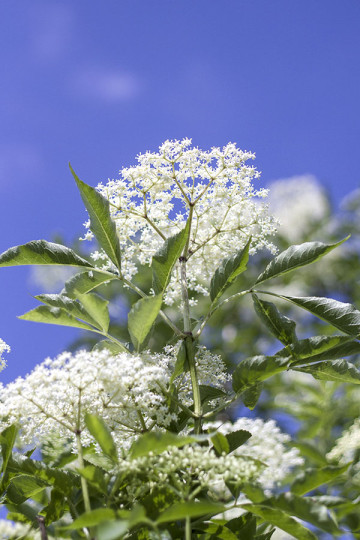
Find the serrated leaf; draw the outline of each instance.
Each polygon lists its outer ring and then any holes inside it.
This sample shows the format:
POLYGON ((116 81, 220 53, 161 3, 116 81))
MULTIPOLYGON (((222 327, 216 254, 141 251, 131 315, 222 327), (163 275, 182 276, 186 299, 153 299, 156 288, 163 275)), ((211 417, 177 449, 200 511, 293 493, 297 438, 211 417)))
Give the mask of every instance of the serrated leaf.
POLYGON ((141 346, 144 342, 150 331, 160 311, 162 303, 162 295, 157 295, 155 296, 151 296, 138 300, 132 307, 128 315, 128 328, 132 342, 137 350, 140 350, 141 346))
POLYGON ((117 234, 115 222, 111 218, 109 206, 109 201, 104 197, 94 188, 81 181, 69 164, 71 172, 79 189, 83 201, 90 217, 90 228, 102 248, 116 267, 121 270, 121 253, 119 240, 117 234))
POLYGON ((255 384, 251 386, 244 391, 241 396, 241 399, 246 407, 252 410, 254 409, 260 397, 263 387, 263 383, 258 383, 260 384, 255 384))
POLYGON ((59 520, 65 512, 66 508, 66 501, 64 495, 59 491, 55 489, 51 489, 51 498, 49 504, 42 510, 42 514, 44 514, 45 518, 45 525, 49 525, 54 522, 59 520))
POLYGON ((156 294, 162 293, 166 288, 170 280, 172 269, 181 255, 188 237, 190 224, 188 220, 184 229, 175 235, 169 238, 167 238, 162 246, 153 257, 151 266, 153 270, 153 287, 156 294))
POLYGON ((240 429, 242 430, 238 430, 228 433, 226 436, 229 446, 229 453, 233 452, 235 450, 239 447, 243 445, 252 435, 250 432, 240 429))
POLYGON ((291 491, 297 495, 303 495, 313 490, 318 487, 330 482, 345 472, 346 472, 350 464, 347 464, 343 466, 334 466, 330 465, 320 468, 308 468, 301 472, 295 479, 291 487, 291 491))
POLYGON ((272 278, 277 277, 301 267, 308 265, 317 261, 334 249, 339 246, 349 238, 349 236, 334 244, 325 244, 321 242, 308 242, 298 245, 291 246, 283 252, 278 255, 269 263, 265 269, 257 279, 255 283, 258 284, 272 278))
POLYGON ((278 356, 289 356, 289 352, 294 359, 291 363, 291 366, 304 363, 316 362, 324 360, 331 360, 360 353, 360 343, 353 340, 353 337, 349 336, 341 336, 315 336, 301 340, 299 340, 294 344, 284 348, 276 353, 278 356))
POLYGON ((340 532, 334 520, 324 505, 317 503, 313 500, 310 500, 305 497, 301 497, 292 493, 288 492, 270 498, 262 503, 274 508, 278 508, 289 514, 309 523, 322 530, 331 534, 335 535, 340 532))
POLYGON ((228 454, 230 451, 230 446, 226 436, 219 432, 216 432, 215 434, 211 436, 211 441, 215 450, 217 456, 219 456, 223 454, 228 454))
POLYGON ((106 494, 107 492, 107 482, 106 482, 103 469, 94 465, 86 465, 84 468, 78 469, 78 473, 86 479, 88 483, 97 488, 101 493, 106 494))
POLYGON ((34 297, 41 302, 49 306, 56 308, 60 308, 64 310, 71 316, 80 319, 85 322, 101 330, 101 327, 88 311, 81 303, 77 301, 60 294, 41 294, 34 297))
POLYGON ((234 255, 223 260, 220 265, 216 270, 211 280, 210 287, 210 297, 212 302, 217 301, 225 291, 238 276, 246 270, 249 257, 249 250, 251 241, 251 237, 244 248, 234 255))
POLYGON ((249 511, 265 520, 284 531, 298 540, 316 540, 316 536, 311 531, 285 512, 277 508, 273 508, 260 504, 244 504, 240 506, 246 510, 249 511))
POLYGON ((321 362, 320 363, 294 369, 297 371, 308 373, 317 379, 346 383, 360 384, 360 371, 357 369, 350 363, 342 359, 340 360, 321 362))
POLYGON ((235 533, 239 536, 241 535, 241 540, 253 540, 255 536, 256 532, 256 518, 251 513, 247 512, 237 517, 232 519, 225 524, 231 531, 235 533))
POLYGON ((18 317, 19 319, 24 320, 35 322, 39 322, 49 324, 68 326, 80 328, 92 331, 94 329, 90 326, 80 321, 71 315, 68 314, 64 309, 60 308, 53 307, 42 305, 28 312, 23 315, 18 317))
POLYGON ((119 341, 115 342, 108 339, 106 339, 98 342, 93 348, 93 350, 97 350, 100 351, 105 349, 110 351, 111 353, 115 355, 121 352, 129 352, 129 351, 125 345, 119 341))
POLYGON ((36 494, 44 490, 48 485, 45 481, 41 479, 31 475, 22 474, 13 478, 10 483, 7 489, 7 497, 9 501, 16 504, 20 504, 36 494))
POLYGON ((224 391, 218 388, 212 386, 206 385, 199 385, 200 395, 201 402, 204 403, 212 400, 226 397, 227 395, 224 391))
POLYGON ((107 333, 109 328, 110 323, 110 319, 108 307, 109 302, 98 295, 94 293, 90 293, 84 294, 77 293, 78 298, 86 310, 90 315, 92 319, 96 321, 98 327, 105 333, 107 333))
POLYGON ((32 241, 23 245, 13 247, 4 252, 0 256, 0 266, 4 267, 22 265, 60 265, 64 266, 68 265, 92 269, 94 268, 92 264, 76 254, 73 250, 62 245, 42 240, 32 241))
POLYGON ((194 537, 203 540, 213 540, 217 539, 222 540, 237 540, 239 537, 236 535, 229 529, 225 526, 217 523, 209 523, 205 524, 200 524, 202 525, 197 527, 201 530, 203 534, 194 537))
POLYGON ((360 312, 352 304, 340 302, 339 301, 323 297, 298 297, 278 295, 280 297, 310 312, 314 315, 349 335, 356 336, 360 334, 360 312))
POLYGON ((297 339, 295 331, 296 323, 287 317, 281 314, 277 308, 273 303, 261 300, 253 292, 252 296, 256 313, 269 330, 273 336, 286 345, 296 342, 297 339))
POLYGON ((1 468, 2 478, 0 484, 2 487, 4 480, 9 460, 12 454, 12 449, 13 449, 18 431, 18 428, 14 423, 3 430, 0 435, 0 440, 2 460, 1 468))
POLYGON ((119 279, 119 276, 116 275, 109 272, 102 272, 95 269, 89 272, 86 271, 78 273, 73 276, 68 280, 67 280, 61 293, 71 298, 77 298, 77 293, 85 294, 107 282, 112 280, 119 279))
POLYGON ((85 416, 85 422, 86 426, 91 434, 95 439, 105 454, 116 463, 118 460, 117 449, 109 429, 103 420, 98 416, 93 414, 87 413, 85 416))
POLYGON ((161 513, 157 520, 158 524, 189 518, 197 517, 203 515, 214 515, 225 511, 226 506, 208 501, 190 501, 188 502, 180 502, 175 504, 161 513))
POLYGON ((140 436, 132 445, 130 451, 130 458, 134 459, 148 455, 150 452, 156 455, 158 455, 165 451, 169 446, 180 447, 201 440, 206 440, 208 436, 206 435, 201 436, 197 435, 188 435, 180 436, 170 432, 161 432, 151 431, 140 436))
POLYGON ((270 377, 287 369, 288 367, 290 358, 260 355, 258 356, 250 357, 240 362, 236 367, 233 374, 233 388, 236 393, 242 392, 256 383, 263 381, 270 377))

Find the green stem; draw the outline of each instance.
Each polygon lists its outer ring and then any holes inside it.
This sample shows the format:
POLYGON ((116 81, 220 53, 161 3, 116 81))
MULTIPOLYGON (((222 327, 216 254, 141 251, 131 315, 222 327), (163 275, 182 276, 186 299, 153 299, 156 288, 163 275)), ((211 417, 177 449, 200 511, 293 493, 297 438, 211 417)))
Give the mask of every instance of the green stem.
MULTIPOLYGON (((87 483, 85 478, 81 475, 81 486, 83 495, 85 511, 90 513, 91 509, 90 500, 87 483)), ((81 434, 79 430, 77 430, 76 434, 76 438, 78 453, 78 458, 79 468, 83 469, 85 465, 84 465, 82 445, 81 444, 81 434)))
POLYGON ((191 540, 191 535, 192 531, 191 524, 191 519, 190 517, 186 517, 185 526, 185 540, 191 540))
POLYGON ((189 234, 182 256, 180 259, 181 281, 181 285, 183 306, 183 313, 184 333, 186 337, 184 339, 186 349, 186 353, 189 366, 192 388, 193 393, 195 424, 194 429, 196 434, 201 433, 201 422, 202 410, 199 385, 195 359, 195 353, 194 340, 191 329, 190 310, 187 282, 186 270, 186 266, 191 230, 191 225, 193 213, 193 206, 190 207, 188 220, 190 221, 189 234))

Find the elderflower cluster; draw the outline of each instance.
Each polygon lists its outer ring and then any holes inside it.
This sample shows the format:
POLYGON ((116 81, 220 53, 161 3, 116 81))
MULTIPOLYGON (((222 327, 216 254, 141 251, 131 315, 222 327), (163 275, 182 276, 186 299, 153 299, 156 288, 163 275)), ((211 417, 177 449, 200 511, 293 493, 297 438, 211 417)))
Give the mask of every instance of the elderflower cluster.
POLYGON ((303 459, 300 457, 299 452, 296 448, 287 448, 286 446, 291 440, 289 435, 282 432, 273 420, 264 421, 261 419, 244 418, 237 419, 235 423, 226 422, 222 424, 218 423, 212 423, 205 426, 209 429, 216 429, 224 435, 240 430, 244 430, 250 432, 251 436, 244 445, 235 450, 234 454, 242 457, 247 456, 258 460, 266 465, 261 474, 259 482, 264 489, 270 490, 279 485, 293 468, 303 464, 303 459))
POLYGON ((309 234, 314 226, 319 224, 329 215, 330 209, 329 200, 324 190, 317 180, 313 175, 302 175, 275 181, 270 184, 269 205, 272 212, 279 220, 280 224, 278 232, 284 236, 291 243, 302 242, 308 233, 309 234))
POLYGON ((6 366, 6 361, 2 356, 4 352, 5 352, 9 353, 10 351, 11 350, 9 345, 7 345, 0 337, 0 371, 4 369, 6 366))
MULTIPOLYGON (((187 277, 189 289, 196 293, 207 295, 211 278, 223 258, 230 256, 244 247, 252 235, 250 250, 251 254, 265 247, 274 252, 274 247, 267 239, 276 232, 276 222, 268 213, 268 207, 258 200, 267 196, 267 189, 255 190, 251 182, 260 176, 255 167, 246 165, 246 161, 255 157, 253 153, 241 151, 232 143, 206 151, 191 146, 191 139, 167 141, 161 145, 157 153, 146 152, 137 157, 138 165, 122 169, 118 180, 109 180, 105 185, 99 184, 97 189, 109 201, 111 214, 115 222, 122 251, 122 271, 125 278, 129 280, 137 273, 139 264, 150 264, 154 255, 167 239, 182 230, 191 214, 191 230, 187 256, 187 277)), ((181 297, 180 291, 179 268, 175 267, 165 298, 166 304, 171 305, 181 297)), ((112 264, 104 252, 97 251, 91 256, 106 268, 111 268, 112 264)), ((88 230, 84 238, 91 239, 93 234, 88 230)), ((89 220, 84 226, 90 227, 89 220)))
MULTIPOLYGON (((80 351, 73 355, 66 351, 54 359, 47 359, 24 378, 20 378, 0 389, 0 429, 17 421, 21 426, 21 440, 24 445, 37 441, 44 443, 50 439, 54 442, 59 439, 73 441, 75 432, 81 431, 82 445, 90 445, 94 440, 86 428, 84 418, 86 413, 96 414, 102 417, 112 432, 119 449, 127 449, 139 433, 155 424, 160 427, 166 427, 177 418, 174 412, 169 411, 167 397, 162 393, 169 388, 170 380, 176 360, 176 352, 174 348, 168 348, 165 353, 120 353, 114 356, 108 351, 80 351)), ((200 383, 214 386, 223 390, 228 378, 225 374, 225 367, 220 358, 201 347, 196 357, 200 383)), ((191 405, 191 381, 185 374, 179 382, 179 396, 184 400, 184 404, 191 405)))
POLYGON ((128 497, 143 495, 150 489, 171 484, 175 481, 179 488, 188 486, 193 484, 195 478, 198 485, 211 491, 218 499, 218 484, 230 481, 239 486, 243 483, 258 479, 264 466, 251 457, 232 454, 217 456, 213 448, 192 444, 181 448, 171 447, 159 455, 151 455, 131 460, 121 460, 118 471, 132 479, 126 488, 128 497))
POLYGON ((360 418, 357 418, 348 430, 347 429, 337 441, 335 445, 329 453, 327 454, 327 458, 332 461, 333 460, 339 461, 341 463, 346 463, 354 459, 355 451, 360 449, 360 418))

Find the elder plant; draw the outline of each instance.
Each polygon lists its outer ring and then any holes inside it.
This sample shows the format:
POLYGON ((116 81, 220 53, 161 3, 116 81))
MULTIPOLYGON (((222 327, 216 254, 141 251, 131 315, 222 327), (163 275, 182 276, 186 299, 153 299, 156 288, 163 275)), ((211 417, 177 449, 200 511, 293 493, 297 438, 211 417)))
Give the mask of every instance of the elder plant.
MULTIPOLYGON (((268 193, 253 186, 260 173, 246 162, 255 155, 240 150, 233 144, 203 152, 186 140, 165 142, 157 152, 138 155, 138 165, 122 170, 120 178, 94 188, 81 181, 70 166, 89 216, 85 239, 96 239, 98 246, 89 259, 64 246, 42 240, 11 248, 0 256, 0 266, 27 265, 75 266, 79 272, 66 281, 61 294, 41 294, 35 298, 42 304, 20 317, 24 320, 77 327, 99 337, 94 349, 61 354, 36 366, 32 373, 1 388, 2 501, 9 511, 8 520, 0 525, 4 538, 61 538, 111 540, 123 538, 241 538, 269 540, 277 528, 300 540, 316 539, 322 531, 335 536, 342 533, 339 519, 347 513, 335 499, 307 494, 345 476, 351 462, 342 459, 306 472, 300 452, 272 420, 257 418, 234 418, 234 407, 240 403, 254 410, 266 379, 281 373, 307 373, 317 379, 359 384, 360 372, 343 358, 359 353, 360 313, 355 307, 329 298, 288 296, 277 292, 272 280, 319 260, 345 241, 330 244, 317 241, 291 246, 278 255, 270 239, 276 233, 276 222, 262 201, 268 193), (252 296, 255 313, 271 335, 281 343, 278 353, 245 358, 232 370, 203 344, 203 333, 212 316, 230 303, 241 302, 245 296, 252 296), (128 344, 112 333, 108 301, 94 291, 112 281, 138 295, 128 314, 128 344), (269 296, 283 306, 284 301, 311 313, 342 333, 297 338, 295 322, 280 312, 269 296), (250 257, 265 247, 275 256, 244 289, 240 290, 238 277, 247 270, 250 257), (169 342, 160 352, 150 333, 161 320, 172 331, 169 342), (146 290, 138 284, 145 266, 150 266, 153 285, 146 290)), ((10 349, 1 339, 0 354, 10 349)), ((339 456, 337 448, 328 458, 339 456)))

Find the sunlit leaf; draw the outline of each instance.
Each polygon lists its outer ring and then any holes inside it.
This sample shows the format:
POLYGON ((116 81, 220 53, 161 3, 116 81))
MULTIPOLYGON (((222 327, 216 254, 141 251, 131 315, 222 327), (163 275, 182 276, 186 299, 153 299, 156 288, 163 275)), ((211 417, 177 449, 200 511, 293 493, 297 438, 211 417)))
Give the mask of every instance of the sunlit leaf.
POLYGON ((325 244, 321 242, 308 242, 298 245, 291 246, 283 252, 276 256, 267 266, 264 271, 256 280, 256 285, 267 280, 284 274, 296 269, 317 261, 334 249, 339 246, 349 238, 349 236, 344 239, 334 244, 325 244))
POLYGON ((87 413, 85 416, 85 422, 88 429, 91 434, 95 439, 105 454, 110 457, 113 461, 117 462, 118 458, 116 446, 109 429, 103 420, 98 416, 93 414, 87 413))
POLYGON ((36 322, 59 325, 75 327, 84 329, 92 331, 94 329, 90 326, 80 321, 73 316, 68 314, 68 312, 61 308, 52 307, 45 305, 41 305, 28 312, 23 315, 18 317, 19 319, 36 322))
POLYGON ((182 253, 188 237, 190 222, 188 221, 184 229, 175 235, 165 240, 163 245, 152 258, 153 280, 153 287, 156 294, 160 294, 165 290, 169 282, 172 270, 182 253))
POLYGON ((86 271, 78 273, 73 276, 66 282, 63 291, 60 293, 72 298, 77 298, 77 293, 83 294, 87 293, 107 282, 115 279, 119 279, 119 276, 116 275, 109 272, 104 273, 94 269, 93 271, 88 272, 86 271))
POLYGON ((139 350, 147 337, 160 311, 162 303, 162 295, 157 295, 155 296, 151 296, 138 300, 132 307, 128 315, 128 328, 132 342, 137 350, 139 350))
POLYGON ((212 515, 224 512, 227 506, 207 501, 190 501, 188 502, 182 502, 176 503, 162 513, 160 515, 157 519, 158 524, 195 517, 203 515, 212 515))
POLYGON ((343 359, 340 360, 328 361, 299 368, 295 370, 311 374, 317 379, 329 381, 343 382, 360 384, 360 371, 357 369, 350 363, 343 359))
POLYGON ((282 315, 273 303, 259 299, 257 295, 252 294, 255 310, 260 319, 266 326, 273 336, 286 345, 296 342, 297 339, 295 331, 296 323, 284 315, 282 315))
POLYGON ((71 316, 80 319, 85 322, 94 326, 99 329, 101 329, 101 327, 88 311, 81 303, 77 301, 60 294, 41 294, 34 297, 41 302, 49 306, 56 308, 60 308, 64 310, 71 316))
POLYGON ((348 470, 350 463, 342 466, 334 466, 330 465, 320 468, 308 468, 301 472, 295 479, 291 487, 292 492, 298 495, 303 495, 322 485, 329 483, 340 475, 348 470))
POLYGON ((108 200, 104 197, 94 188, 81 181, 69 164, 70 169, 73 176, 79 189, 82 199, 89 214, 90 220, 90 228, 102 248, 116 267, 120 270, 121 266, 121 256, 120 245, 116 230, 115 222, 111 218, 108 200))
POLYGON ((170 432, 158 432, 152 431, 142 435, 131 445, 130 454, 131 459, 142 457, 148 455, 150 452, 156 455, 160 454, 166 450, 169 446, 177 447, 181 447, 199 440, 206 440, 208 436, 186 435, 181 436, 170 432))
POLYGON ((76 254, 74 251, 62 245, 45 241, 46 240, 39 240, 37 241, 32 241, 26 244, 13 247, 4 252, 0 256, 0 266, 35 265, 60 265, 64 266, 68 265, 92 269, 94 268, 92 264, 76 254))
POLYGON ((235 392, 239 393, 250 387, 256 383, 263 381, 270 377, 287 369, 288 367, 290 358, 260 355, 258 356, 250 357, 240 362, 236 367, 233 374, 233 388, 235 392))
POLYGON ((78 298, 86 310, 90 315, 92 319, 96 321, 97 325, 103 332, 107 333, 109 328, 110 320, 109 312, 108 307, 109 302, 98 295, 93 293, 82 294, 78 293, 78 298))
POLYGON ((238 276, 246 270, 249 257, 249 249, 251 241, 251 237, 245 246, 245 247, 232 256, 223 260, 215 272, 211 280, 210 289, 210 296, 213 303, 218 300, 225 291, 238 276))

